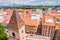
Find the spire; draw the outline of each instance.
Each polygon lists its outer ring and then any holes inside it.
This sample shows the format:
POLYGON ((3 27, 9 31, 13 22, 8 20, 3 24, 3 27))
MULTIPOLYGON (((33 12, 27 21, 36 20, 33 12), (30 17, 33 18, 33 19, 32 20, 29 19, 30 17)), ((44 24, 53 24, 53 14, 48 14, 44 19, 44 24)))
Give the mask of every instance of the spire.
POLYGON ((17 11, 18 10, 13 10, 12 16, 11 16, 9 24, 7 26, 8 29, 17 29, 21 28, 24 24, 20 16, 17 11))

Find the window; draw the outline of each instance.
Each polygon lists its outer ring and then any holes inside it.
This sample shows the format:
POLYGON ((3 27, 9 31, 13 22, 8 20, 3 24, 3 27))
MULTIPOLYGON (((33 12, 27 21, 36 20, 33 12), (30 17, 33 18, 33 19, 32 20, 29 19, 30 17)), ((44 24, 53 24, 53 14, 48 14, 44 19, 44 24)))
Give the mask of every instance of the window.
POLYGON ((7 31, 8 33, 8 30, 7 31))
POLYGON ((47 17, 46 22, 54 22, 54 18, 52 17, 48 18, 47 17))
POLYGON ((60 22, 60 19, 57 19, 57 22, 60 22))
POLYGON ((38 15, 36 14, 32 14, 31 18, 32 20, 39 19, 38 15))
POLYGON ((30 12, 26 11, 26 15, 27 14, 30 12))
POLYGON ((23 34, 23 29, 22 32, 23 34))
POLYGON ((7 28, 6 31, 7 32, 8 32, 7 28))
POLYGON ((27 35, 29 32, 30 31, 26 31, 27 35))
POLYGON ((12 36, 15 37, 15 33, 13 31, 12 36))

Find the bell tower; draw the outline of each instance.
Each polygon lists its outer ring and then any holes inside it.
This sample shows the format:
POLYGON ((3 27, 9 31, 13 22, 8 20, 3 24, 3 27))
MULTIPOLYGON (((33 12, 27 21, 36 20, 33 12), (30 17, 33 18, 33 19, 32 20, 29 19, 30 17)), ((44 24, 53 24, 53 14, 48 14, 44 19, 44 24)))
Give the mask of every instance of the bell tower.
POLYGON ((10 19, 9 23, 6 27, 7 31, 8 30, 7 34, 8 33, 9 40, 26 40, 25 37, 26 37, 25 34, 25 27, 24 23, 21 18, 17 11, 15 10, 14 9, 10 19))

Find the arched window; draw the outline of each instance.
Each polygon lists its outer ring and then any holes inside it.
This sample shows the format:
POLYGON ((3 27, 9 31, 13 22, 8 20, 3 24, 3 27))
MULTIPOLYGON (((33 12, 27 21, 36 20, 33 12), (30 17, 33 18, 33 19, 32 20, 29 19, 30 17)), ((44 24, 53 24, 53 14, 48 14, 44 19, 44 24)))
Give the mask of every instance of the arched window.
POLYGON ((22 32, 23 34, 23 29, 22 32))
POLYGON ((13 31, 12 36, 15 37, 15 33, 13 31))

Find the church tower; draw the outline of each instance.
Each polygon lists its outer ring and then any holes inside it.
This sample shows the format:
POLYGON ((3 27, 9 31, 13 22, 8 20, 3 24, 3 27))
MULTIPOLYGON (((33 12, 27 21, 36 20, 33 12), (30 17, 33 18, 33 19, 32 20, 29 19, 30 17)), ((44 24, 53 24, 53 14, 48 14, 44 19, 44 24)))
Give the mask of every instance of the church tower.
POLYGON ((25 36, 26 38, 25 33, 25 26, 20 16, 16 10, 13 10, 13 12, 10 19, 9 23, 6 28, 8 31, 7 31, 9 39, 10 40, 26 40, 25 36))

